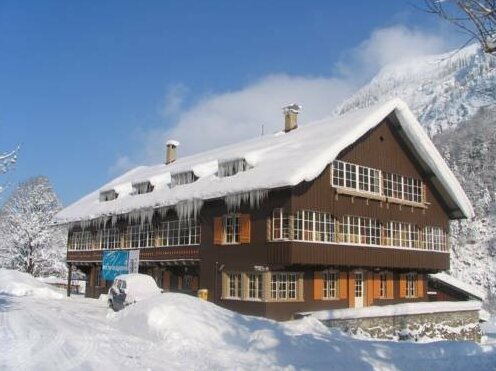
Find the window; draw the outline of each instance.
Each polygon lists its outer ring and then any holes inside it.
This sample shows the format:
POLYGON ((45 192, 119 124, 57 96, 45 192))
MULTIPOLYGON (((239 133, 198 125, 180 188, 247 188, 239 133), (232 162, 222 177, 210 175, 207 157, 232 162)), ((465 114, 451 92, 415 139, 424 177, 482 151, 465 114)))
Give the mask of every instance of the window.
POLYGON ((272 224, 272 240, 285 240, 290 238, 289 232, 290 222, 289 215, 285 214, 282 208, 277 208, 279 209, 274 209, 273 213, 272 224))
POLYGON ((380 243, 381 228, 378 220, 370 218, 351 216, 343 216, 342 232, 343 242, 358 244, 379 245, 380 243))
POLYGON ((417 276, 416 273, 408 273, 406 276, 406 297, 409 298, 413 298, 417 296, 416 287, 417 280, 417 276))
POLYGON ((423 186, 421 181, 417 179, 405 177, 397 174, 388 173, 384 173, 384 194, 386 197, 418 203, 423 203, 422 192, 422 188, 423 186))
POLYGON ((324 271, 323 274, 323 291, 324 289, 323 298, 326 299, 334 299, 338 298, 338 293, 337 289, 338 285, 338 273, 335 271, 324 271))
POLYGON ((135 183, 131 186, 133 187, 133 191, 132 194, 137 195, 139 195, 152 192, 154 188, 154 187, 149 181, 146 181, 144 182, 135 183))
POLYGON ((126 248, 139 248, 152 247, 155 245, 154 236, 154 231, 148 223, 143 225, 139 225, 129 226, 127 229, 127 233, 126 248))
POLYGON ((103 202, 110 201, 118 198, 118 193, 113 189, 111 190, 101 191, 100 194, 99 198, 100 202, 103 202))
POLYGON ((425 226, 424 229, 424 248, 429 250, 440 251, 447 251, 447 240, 445 232, 442 228, 437 227, 425 226))
POLYGON ((176 186, 192 183, 198 179, 199 178, 194 175, 193 171, 185 171, 187 172, 183 172, 172 174, 171 175, 171 183, 170 187, 172 188, 176 186))
POLYGON ((362 166, 337 160, 332 163, 332 185, 336 187, 347 188, 362 192, 374 193, 381 194, 380 183, 380 170, 362 166))
POLYGON ((116 228, 113 228, 109 229, 100 230, 99 233, 100 248, 103 249, 114 249, 118 248, 120 244, 119 241, 119 230, 116 228))
POLYGON ((251 273, 248 277, 248 298, 250 299, 257 300, 261 300, 263 297, 263 283, 262 274, 258 273, 251 273))
POLYGON ((241 299, 242 297, 242 275, 239 273, 227 273, 227 296, 228 298, 232 298, 241 299))
POLYGON ((296 300, 298 296, 298 290, 297 286, 298 280, 298 275, 295 273, 271 273, 271 299, 276 300, 296 300))
POLYGON ((237 159, 222 161, 219 162, 218 175, 220 177, 227 177, 235 175, 239 172, 243 172, 249 169, 249 167, 245 159, 241 158, 242 159, 237 159))
POLYGON ((382 300, 383 299, 387 298, 387 273, 385 272, 380 272, 379 275, 379 296, 382 300))
POLYGON ((294 221, 294 239, 302 241, 331 242, 335 239, 334 226, 334 221, 329 213, 325 213, 302 210, 303 211, 297 211, 294 221))
POLYGON ((387 222, 385 228, 385 233, 384 245, 401 247, 418 248, 420 243, 419 238, 419 230, 415 225, 407 223, 395 222, 387 222))
POLYGON ((225 244, 235 244, 240 242, 240 233, 239 214, 230 214, 224 216, 224 228, 225 244))
POLYGON ((201 229, 199 221, 192 219, 186 220, 174 220, 161 223, 158 230, 159 241, 159 245, 163 247, 168 246, 179 246, 196 245, 200 244, 201 229))
POLYGON ((68 248, 70 250, 74 251, 87 250, 91 250, 92 248, 92 233, 89 231, 80 231, 78 232, 73 232, 69 241, 68 248))

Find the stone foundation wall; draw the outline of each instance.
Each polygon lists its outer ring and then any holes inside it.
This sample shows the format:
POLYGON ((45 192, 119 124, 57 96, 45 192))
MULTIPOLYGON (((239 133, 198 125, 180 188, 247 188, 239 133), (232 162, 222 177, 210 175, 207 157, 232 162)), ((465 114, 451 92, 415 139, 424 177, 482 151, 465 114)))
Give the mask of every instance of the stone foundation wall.
POLYGON ((453 312, 391 316, 353 319, 344 319, 322 320, 325 325, 332 328, 339 328, 344 331, 356 335, 364 335, 372 338, 396 340, 418 340, 419 338, 426 337, 436 339, 459 340, 467 340, 480 342, 482 334, 479 324, 479 320, 478 311, 459 311, 453 312))

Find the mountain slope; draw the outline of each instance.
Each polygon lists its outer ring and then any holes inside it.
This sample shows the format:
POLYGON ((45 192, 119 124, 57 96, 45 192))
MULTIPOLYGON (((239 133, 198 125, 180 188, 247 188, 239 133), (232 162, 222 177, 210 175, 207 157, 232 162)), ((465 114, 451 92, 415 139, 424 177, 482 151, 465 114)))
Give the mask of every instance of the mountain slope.
POLYGON ((433 140, 461 183, 474 206, 476 217, 471 220, 451 223, 451 273, 456 277, 466 282, 484 288, 488 293, 487 308, 496 313, 496 132, 496 57, 484 54, 477 45, 472 45, 461 50, 441 55, 425 57, 404 63, 388 66, 355 94, 340 105, 335 111, 338 115, 397 97, 401 98, 409 105, 433 140))

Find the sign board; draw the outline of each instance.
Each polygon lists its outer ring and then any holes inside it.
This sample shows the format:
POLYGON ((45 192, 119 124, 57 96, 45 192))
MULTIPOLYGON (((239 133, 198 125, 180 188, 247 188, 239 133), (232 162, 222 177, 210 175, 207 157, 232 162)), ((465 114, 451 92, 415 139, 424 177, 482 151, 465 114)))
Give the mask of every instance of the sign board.
POLYGON ((101 274, 103 279, 110 281, 114 280, 116 276, 123 274, 134 273, 138 273, 139 261, 139 250, 107 250, 103 251, 102 260, 102 269, 101 274))

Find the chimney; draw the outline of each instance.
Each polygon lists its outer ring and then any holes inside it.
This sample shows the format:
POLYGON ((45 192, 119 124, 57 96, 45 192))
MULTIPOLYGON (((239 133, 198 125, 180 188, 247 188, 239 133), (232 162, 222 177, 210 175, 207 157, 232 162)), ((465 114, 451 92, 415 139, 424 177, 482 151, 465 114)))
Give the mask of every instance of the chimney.
POLYGON ((167 165, 175 161, 177 157, 177 147, 181 144, 177 141, 173 140, 168 140, 166 144, 166 155, 165 164, 167 165))
POLYGON ((297 123, 297 116, 301 110, 302 106, 297 104, 294 104, 283 107, 283 112, 285 116, 285 132, 289 132, 297 128, 298 124, 297 123))

